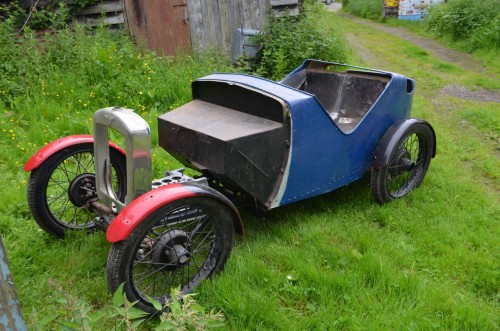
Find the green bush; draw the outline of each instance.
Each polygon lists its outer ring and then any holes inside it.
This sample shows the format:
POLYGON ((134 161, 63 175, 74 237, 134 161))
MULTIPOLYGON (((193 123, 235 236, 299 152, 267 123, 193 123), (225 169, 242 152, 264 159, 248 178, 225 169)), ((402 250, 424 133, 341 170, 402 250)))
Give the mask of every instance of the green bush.
POLYGON ((468 50, 480 48, 491 48, 496 49, 500 48, 500 8, 498 0, 485 0, 481 1, 469 0, 449 0, 448 2, 431 8, 427 24, 430 30, 448 38, 454 41, 462 42, 468 50))
POLYGON ((328 21, 331 17, 327 15, 323 5, 319 2, 307 1, 302 5, 300 16, 280 17, 269 16, 259 42, 264 46, 254 65, 254 69, 257 74, 271 79, 278 80, 282 78, 292 70, 297 67, 306 59, 311 58, 328 61, 345 62, 347 55, 347 44, 339 35, 328 21))
POLYGON ((66 26, 74 17, 75 13, 87 6, 96 4, 101 2, 103 0, 74 0, 65 2, 60 0, 51 0, 49 1, 39 2, 33 1, 30 5, 35 7, 25 8, 27 7, 21 8, 17 2, 11 2, 6 5, 0 6, 0 19, 3 17, 9 17, 13 22, 13 26, 18 30, 24 27, 36 30, 45 29, 59 29, 66 26))
POLYGON ((381 18, 382 8, 382 0, 342 0, 343 8, 352 14, 360 17, 373 19, 377 19, 381 18))
POLYGON ((213 71, 228 70, 227 61, 220 56, 201 56, 195 60, 190 57, 178 57, 175 61, 170 57, 160 58, 150 51, 137 49, 126 34, 118 32, 110 32, 101 27, 88 34, 83 27, 68 28, 41 35, 28 31, 22 36, 15 38, 12 20, 5 20, 0 26, 0 108, 14 109, 19 98, 37 98, 42 96, 46 101, 55 101, 70 108, 77 106, 95 109, 107 105, 124 105, 141 110, 155 108, 159 105, 171 105, 190 98, 190 81, 213 71))

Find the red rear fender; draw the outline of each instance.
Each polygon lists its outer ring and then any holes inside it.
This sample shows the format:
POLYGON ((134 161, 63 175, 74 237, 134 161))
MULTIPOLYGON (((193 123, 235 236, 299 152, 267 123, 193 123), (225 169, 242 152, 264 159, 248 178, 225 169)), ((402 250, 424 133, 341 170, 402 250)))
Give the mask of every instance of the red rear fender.
MULTIPOLYGON (((64 137, 49 143, 36 152, 26 163, 24 166, 24 170, 27 172, 31 171, 37 168, 51 156, 56 153, 70 146, 83 143, 94 143, 94 139, 92 135, 73 135, 71 136, 64 137)), ((127 153, 120 147, 110 141, 109 146, 121 152, 124 156, 127 153)))
POLYGON ((134 230, 136 226, 150 214, 159 208, 174 201, 189 197, 200 196, 204 196, 213 198, 228 206, 233 214, 233 220, 235 228, 238 233, 243 234, 243 226, 241 218, 235 206, 223 195, 209 187, 191 183, 179 183, 160 187, 144 194, 130 203, 116 216, 106 232, 106 237, 109 242, 114 243, 124 240, 134 230))

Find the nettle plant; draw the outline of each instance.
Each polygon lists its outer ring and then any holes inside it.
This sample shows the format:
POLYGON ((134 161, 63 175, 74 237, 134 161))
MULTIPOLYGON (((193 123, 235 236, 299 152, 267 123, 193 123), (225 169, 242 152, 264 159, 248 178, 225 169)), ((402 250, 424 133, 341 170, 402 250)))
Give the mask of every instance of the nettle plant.
POLYGON ((328 20, 324 7, 320 2, 307 1, 302 5, 300 15, 296 16, 275 17, 271 15, 267 18, 262 34, 257 39, 262 48, 254 63, 254 70, 257 74, 274 80, 278 80, 302 63, 304 59, 311 58, 337 62, 345 62, 347 55, 347 46, 336 31, 331 27, 324 29, 324 24, 317 23, 328 20))
POLYGON ((76 12, 87 6, 102 2, 99 0, 56 0, 36 1, 32 0, 24 3, 22 8, 18 2, 13 1, 0 7, 0 17, 13 19, 13 26, 18 29, 44 30, 45 29, 59 29, 67 26, 73 18, 76 12))
POLYGON ((466 0, 451 0, 446 3, 441 4, 430 9, 430 14, 427 23, 430 30, 440 35, 448 37, 454 41, 463 42, 465 47, 469 50, 477 48, 485 48, 496 49, 500 48, 500 11, 497 0, 486 0, 482 1, 466 0))
POLYGON ((108 327, 117 330, 124 330, 131 331, 146 328, 157 331, 170 330, 205 330, 224 327, 224 317, 223 313, 214 309, 208 310, 197 303, 193 294, 184 295, 179 300, 179 289, 172 289, 172 301, 164 307, 156 300, 152 300, 155 307, 162 314, 150 315, 134 306, 135 304, 128 301, 123 290, 123 283, 115 292, 112 299, 112 305, 96 310, 84 299, 75 297, 69 293, 55 280, 51 279, 48 286, 53 288, 56 303, 59 308, 58 313, 43 317, 39 316, 35 312, 30 316, 33 323, 33 330, 43 330, 56 327, 66 330, 81 330, 86 331, 102 329, 108 327))

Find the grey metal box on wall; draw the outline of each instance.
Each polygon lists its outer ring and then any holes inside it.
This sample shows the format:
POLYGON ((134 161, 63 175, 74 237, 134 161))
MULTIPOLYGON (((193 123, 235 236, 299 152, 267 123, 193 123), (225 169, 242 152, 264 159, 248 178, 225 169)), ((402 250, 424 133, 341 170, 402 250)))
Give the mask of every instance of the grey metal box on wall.
POLYGON ((245 56, 251 59, 255 58, 261 46, 254 41, 254 37, 258 35, 261 32, 258 30, 250 29, 246 29, 236 28, 234 36, 234 41, 232 46, 231 55, 233 62, 241 56, 245 56))

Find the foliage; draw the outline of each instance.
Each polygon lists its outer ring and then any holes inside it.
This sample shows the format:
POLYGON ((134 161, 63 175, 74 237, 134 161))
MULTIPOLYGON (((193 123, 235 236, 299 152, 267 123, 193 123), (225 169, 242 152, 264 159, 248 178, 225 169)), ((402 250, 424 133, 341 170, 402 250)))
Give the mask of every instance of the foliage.
MULTIPOLYGON (((92 133, 91 115, 99 108, 117 106, 134 109, 151 124, 153 144, 157 145, 156 117, 191 100, 191 81, 215 71, 230 71, 229 61, 217 54, 203 54, 198 58, 186 56, 160 58, 150 51, 138 49, 124 33, 110 32, 101 27, 89 33, 81 27, 65 28, 41 35, 28 30, 16 39, 12 17, 7 17, 0 25, 0 155, 0 168, 3 174, 1 181, 4 186, 14 188, 2 196, 0 230, 7 245, 17 243, 8 248, 12 267, 19 281, 17 289, 23 303, 25 316, 33 316, 31 327, 35 327, 47 318, 50 325, 58 324, 60 320, 71 320, 70 314, 59 315, 60 305, 52 296, 48 295, 47 278, 55 279, 62 284, 71 284, 66 291, 72 296, 73 308, 90 318, 99 307, 108 307, 110 300, 104 274, 109 246, 101 235, 80 236, 76 234, 64 243, 45 236, 33 224, 25 200, 27 178, 21 166, 35 151, 48 142, 70 134, 92 133), (52 251, 57 247, 58 253, 52 251)), ((153 152, 155 157, 154 172, 159 175, 167 168, 180 168, 179 164, 155 146, 153 152)), ((101 329, 113 329, 113 322, 108 320, 101 329)))
POLYGON ((132 107, 143 113, 177 103, 190 97, 189 82, 200 75, 217 70, 228 70, 227 63, 220 55, 206 56, 204 60, 195 60, 188 56, 179 58, 175 61, 171 58, 160 58, 150 51, 138 51, 125 34, 107 32, 104 28, 99 28, 90 35, 79 25, 75 30, 64 29, 38 37, 33 33, 28 33, 15 40, 8 21, 0 26, 0 73, 2 77, 0 81, 0 106, 13 110, 27 101, 43 97, 43 103, 55 103, 71 111, 78 109, 82 111, 112 104, 132 107))
POLYGON ((255 63, 254 68, 257 74, 276 80, 283 78, 285 74, 297 67, 306 59, 311 58, 329 61, 345 62, 347 55, 347 47, 345 42, 330 24, 328 26, 326 13, 322 4, 314 1, 304 2, 299 16, 277 17, 269 16, 259 42, 264 46, 255 63))
MULTIPOLYGON (((199 305, 194 298, 195 294, 189 294, 183 295, 181 299, 179 299, 179 289, 174 289, 171 296, 172 301, 168 306, 166 312, 160 315, 160 322, 154 329, 155 331, 166 330, 182 331, 186 330, 206 330, 216 328, 220 328, 224 326, 224 315, 220 312, 213 310, 206 312, 204 307, 199 305)), ((157 310, 165 310, 158 301, 153 301, 157 310)))
POLYGON ((450 0, 447 2, 431 8, 427 23, 430 30, 439 34, 450 38, 454 41, 458 41, 463 42, 465 46, 469 51, 477 48, 485 48, 500 49, 500 6, 498 0, 486 0, 482 1, 468 0, 450 0))
POLYGON ((224 315, 220 312, 213 310, 206 312, 205 308, 199 305, 194 298, 194 294, 184 295, 181 300, 177 298, 178 290, 172 290, 172 301, 167 307, 162 307, 158 301, 152 300, 158 310, 163 312, 157 315, 152 316, 134 307, 134 303, 128 301, 121 285, 114 294, 112 300, 112 305, 96 310, 86 300, 76 297, 63 288, 64 287, 52 278, 48 284, 54 291, 55 300, 58 306, 57 312, 48 316, 42 317, 34 314, 30 317, 37 319, 32 330, 40 330, 53 329, 56 325, 63 330, 79 330, 83 331, 102 330, 104 325, 110 325, 115 330, 124 330, 131 331, 138 330, 146 326, 151 327, 154 331, 173 330, 206 330, 224 326, 224 315))
POLYGON ((374 19, 380 19, 382 12, 382 0, 342 0, 343 9, 354 15, 365 18, 374 19))
POLYGON ((30 8, 21 8, 17 2, 11 3, 7 5, 0 6, 0 17, 10 17, 13 21, 13 25, 17 30, 24 26, 24 27, 35 30, 40 29, 58 29, 69 24, 75 14, 80 10, 86 6, 96 4, 103 0, 75 0, 69 1, 53 0, 38 2, 33 0, 30 8))

